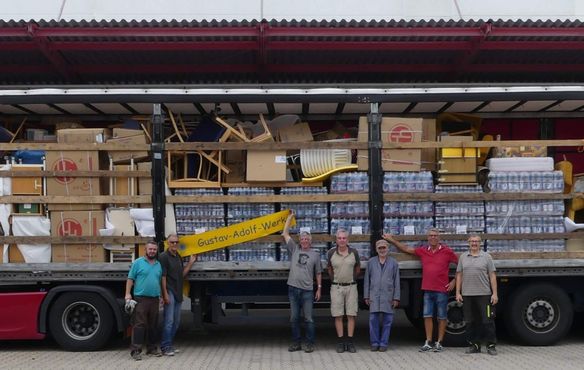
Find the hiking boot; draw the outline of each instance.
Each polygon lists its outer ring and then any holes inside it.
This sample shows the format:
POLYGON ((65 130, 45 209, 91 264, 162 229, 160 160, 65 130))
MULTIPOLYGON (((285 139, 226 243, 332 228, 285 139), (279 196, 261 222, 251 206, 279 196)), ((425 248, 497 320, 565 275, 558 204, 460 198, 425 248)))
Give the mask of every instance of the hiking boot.
POLYGON ((138 361, 142 360, 141 352, 137 350, 133 350, 132 352, 131 350, 131 357, 136 361, 138 361))
POLYGON ((436 342, 433 349, 433 352, 442 352, 444 349, 440 342, 436 342))
POLYGON ((338 342, 336 346, 336 351, 337 353, 341 353, 345 352, 345 343, 341 342, 338 342))
POLYGON ((356 349, 353 343, 354 342, 350 342, 346 343, 346 350, 351 353, 356 353, 356 349))
POLYGON ((434 348, 426 341, 422 347, 420 347, 419 352, 428 352, 432 350, 434 348))
POLYGON ((471 343, 467 349, 466 348, 465 354, 470 354, 481 353, 481 349, 480 345, 471 343))
POLYGON ((488 346, 487 347, 487 352, 489 355, 496 356, 498 354, 496 348, 497 347, 493 344, 488 346))
POLYGON ((388 349, 388 347, 382 347, 384 346, 380 347, 379 348, 379 352, 386 352, 388 349))
POLYGON ((314 352, 314 344, 310 343, 306 343, 304 348, 304 352, 306 353, 310 353, 314 352))
POLYGON ((375 352, 379 350, 379 347, 377 346, 371 346, 370 350, 372 351, 370 352, 375 352))
POLYGON ((291 352, 300 351, 302 348, 300 343, 293 343, 288 347, 288 351, 291 352))

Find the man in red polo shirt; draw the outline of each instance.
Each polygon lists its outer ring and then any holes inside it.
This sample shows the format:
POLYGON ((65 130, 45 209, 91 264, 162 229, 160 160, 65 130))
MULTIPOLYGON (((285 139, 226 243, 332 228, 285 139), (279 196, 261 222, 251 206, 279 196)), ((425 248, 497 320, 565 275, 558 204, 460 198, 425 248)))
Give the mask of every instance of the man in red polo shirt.
POLYGON ((442 342, 445 336, 447 321, 447 315, 448 293, 454 289, 455 283, 455 279, 449 280, 449 268, 450 264, 457 264, 458 258, 450 248, 444 244, 440 244, 439 231, 432 227, 428 232, 428 244, 415 248, 410 247, 398 241, 390 234, 384 234, 383 238, 394 245, 403 252, 418 256, 420 258, 422 266, 422 289, 424 292, 424 301, 423 312, 426 340, 424 344, 420 349, 421 353, 430 351, 439 352, 443 351, 442 342), (433 314, 436 308, 439 328, 438 326, 438 337, 436 342, 432 346, 433 320, 433 314))

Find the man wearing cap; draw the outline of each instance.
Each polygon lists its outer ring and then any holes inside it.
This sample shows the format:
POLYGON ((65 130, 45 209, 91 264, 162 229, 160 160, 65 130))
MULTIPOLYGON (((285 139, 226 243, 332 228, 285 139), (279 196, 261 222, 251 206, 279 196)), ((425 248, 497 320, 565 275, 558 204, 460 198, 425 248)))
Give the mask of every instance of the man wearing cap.
POLYGON ((394 245, 403 252, 414 255, 419 257, 422 265, 422 290, 424 291, 423 306, 423 313, 426 338, 425 343, 419 348, 420 352, 439 352, 443 351, 442 343, 446 332, 447 318, 448 293, 454 289, 455 283, 455 279, 449 280, 449 268, 450 264, 457 264, 458 258, 456 255, 447 245, 440 243, 440 235, 438 229, 432 227, 428 232, 428 244, 416 248, 412 248, 398 241, 390 234, 384 234, 383 238, 394 245), (434 311, 437 311, 438 327, 438 337, 436 342, 432 344, 433 336, 433 321, 434 311))
POLYGON ((481 238, 477 235, 470 235, 469 240, 469 250, 461 254, 456 273, 456 300, 463 305, 464 319, 467 325, 467 336, 469 347, 466 351, 467 354, 480 353, 481 349, 480 339, 484 339, 487 346, 487 353, 491 355, 497 355, 496 344, 496 333, 494 319, 494 307, 498 302, 498 295, 495 268, 492 258, 489 254, 481 250, 481 238))
POLYGON ((162 268, 160 263, 157 258, 158 247, 156 241, 147 241, 145 248, 145 256, 141 257, 134 261, 128 274, 125 292, 125 299, 127 303, 133 299, 137 302, 132 317, 131 357, 137 361, 142 359, 141 355, 143 342, 146 336, 147 351, 147 355, 153 355, 158 357, 161 355, 156 346, 157 334, 158 311, 160 299, 162 268), (131 294, 133 288, 133 294, 131 294))
POLYGON ((347 351, 351 353, 355 353, 356 349, 353 342, 353 338, 355 326, 355 320, 358 310, 358 301, 357 278, 360 272, 360 260, 358 252, 354 249, 349 247, 348 242, 348 232, 344 229, 338 229, 336 233, 336 247, 329 250, 327 254, 328 264, 328 272, 331 282, 331 313, 335 320, 335 327, 338 337, 338 341, 336 351, 340 353, 347 351), (347 337, 344 339, 343 316, 347 315, 347 337))
POLYGON ((387 351, 391 326, 393 319, 393 310, 399 305, 400 297, 400 282, 399 267, 397 262, 394 258, 388 257, 388 251, 389 243, 384 239, 376 241, 376 246, 377 256, 369 259, 364 279, 364 299, 370 310, 369 320, 369 324, 371 351, 376 351, 383 352, 387 351))
POLYGON ((313 312, 313 300, 319 301, 321 296, 322 280, 322 269, 320 255, 318 252, 311 249, 311 235, 307 232, 300 232, 299 239, 300 247, 294 242, 289 233, 290 224, 294 216, 291 212, 286 221, 282 235, 286 243, 286 247, 290 257, 290 270, 287 283, 288 287, 288 293, 291 309, 291 315, 290 319, 292 332, 292 342, 287 350, 292 352, 301 350, 301 334, 300 313, 303 312, 306 333, 304 351, 309 353, 314 351, 315 335, 315 329, 312 312, 313 312), (317 283, 317 288, 315 293, 313 284, 315 278, 317 283))
POLYGON ((178 252, 179 240, 177 234, 170 234, 167 239, 168 245, 168 249, 160 255, 159 260, 162 267, 162 295, 164 302, 164 309, 161 344, 162 355, 172 356, 180 351, 173 346, 173 341, 180 323, 181 306, 183 299, 182 289, 184 277, 187 275, 196 259, 196 255, 191 255, 187 264, 183 266, 183 261, 178 252))

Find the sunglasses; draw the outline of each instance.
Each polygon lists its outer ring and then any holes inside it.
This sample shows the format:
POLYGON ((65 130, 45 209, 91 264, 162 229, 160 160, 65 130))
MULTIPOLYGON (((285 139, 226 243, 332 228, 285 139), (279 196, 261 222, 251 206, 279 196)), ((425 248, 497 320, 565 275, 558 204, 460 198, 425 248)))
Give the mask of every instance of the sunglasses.
POLYGON ((176 244, 180 242, 178 241, 170 241, 167 243, 172 244, 176 244))

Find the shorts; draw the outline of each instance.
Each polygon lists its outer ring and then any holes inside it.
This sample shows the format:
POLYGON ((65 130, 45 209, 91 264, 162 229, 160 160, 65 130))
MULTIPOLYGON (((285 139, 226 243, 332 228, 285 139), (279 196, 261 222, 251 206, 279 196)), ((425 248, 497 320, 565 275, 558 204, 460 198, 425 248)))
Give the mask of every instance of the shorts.
POLYGON ((356 284, 345 286, 336 285, 332 284, 331 287, 330 297, 331 295, 331 313, 333 317, 338 317, 346 315, 349 316, 357 316, 358 308, 358 292, 356 284))
POLYGON ((448 295, 447 293, 432 291, 424 291, 423 302, 423 317, 434 317, 434 313, 435 309, 437 313, 437 319, 442 320, 447 320, 447 315, 448 295))

